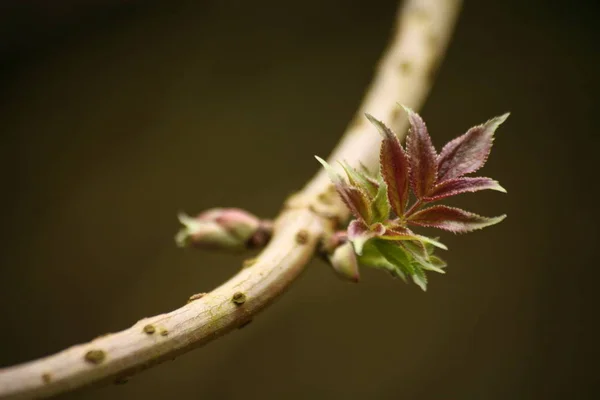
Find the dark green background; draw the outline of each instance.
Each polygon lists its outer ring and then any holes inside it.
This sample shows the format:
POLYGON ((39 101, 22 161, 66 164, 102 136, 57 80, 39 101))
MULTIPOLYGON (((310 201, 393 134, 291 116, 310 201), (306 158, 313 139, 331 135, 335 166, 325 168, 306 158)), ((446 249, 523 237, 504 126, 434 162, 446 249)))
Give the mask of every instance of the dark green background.
MULTIPOLYGON (((394 1, 203 1, 138 2, 4 1, 0 7, 1 56, 0 107, 1 250, 0 255, 0 365, 4 366, 42 356, 106 332, 121 330, 141 318, 177 308, 193 293, 210 290, 237 271, 241 258, 180 250, 173 245, 177 210, 192 212, 215 206, 241 206, 263 216, 274 216, 287 195, 296 190, 319 168, 312 154, 327 155, 353 115, 389 35, 396 5, 394 1)), ((300 398, 381 399, 586 399, 598 394, 597 354, 592 327, 598 312, 592 297, 599 265, 592 253, 597 244, 596 205, 598 125, 598 11, 592 2, 484 1, 468 0, 446 59, 423 112, 437 147, 471 126, 509 110, 513 114, 500 130, 490 159, 482 174, 498 179, 508 190, 508 196, 493 192, 464 196, 454 203, 486 215, 509 214, 502 224, 468 236, 441 235, 450 248, 448 275, 432 277, 428 294, 377 271, 363 270, 360 285, 343 284, 322 264, 315 261, 285 295, 250 325, 170 363, 140 374, 126 385, 90 390, 63 397, 69 399, 201 398, 206 399, 300 398)))

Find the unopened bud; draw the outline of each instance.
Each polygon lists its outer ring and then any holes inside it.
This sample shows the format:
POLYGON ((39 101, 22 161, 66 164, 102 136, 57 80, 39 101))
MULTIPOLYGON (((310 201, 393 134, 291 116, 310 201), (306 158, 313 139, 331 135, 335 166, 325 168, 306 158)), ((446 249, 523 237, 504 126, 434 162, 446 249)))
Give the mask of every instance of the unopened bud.
POLYGON ((354 282, 359 282, 359 272, 358 261, 352 245, 349 241, 336 248, 328 258, 331 265, 336 273, 340 278, 354 282))
POLYGON ((184 226, 179 232, 175 239, 180 248, 189 245, 202 248, 232 251, 242 250, 248 247, 264 246, 270 235, 270 224, 262 221, 254 215, 240 209, 230 208, 216 208, 203 212, 194 218, 182 213, 177 216, 184 226))

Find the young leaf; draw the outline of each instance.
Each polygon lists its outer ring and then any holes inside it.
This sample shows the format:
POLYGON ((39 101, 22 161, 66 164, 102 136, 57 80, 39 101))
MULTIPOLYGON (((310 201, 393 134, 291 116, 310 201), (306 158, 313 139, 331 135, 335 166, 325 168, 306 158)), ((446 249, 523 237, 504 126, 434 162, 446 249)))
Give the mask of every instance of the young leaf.
POLYGON ((412 275, 413 282, 419 286, 423 291, 426 291, 427 287, 427 278, 425 273, 421 267, 420 265, 416 264, 414 265, 413 266, 414 272, 412 275))
POLYGON ((401 243, 401 245, 414 260, 414 262, 420 265, 423 269, 432 271, 443 274, 446 273, 438 265, 440 264, 432 261, 432 258, 435 257, 436 259, 441 261, 438 257, 433 256, 429 255, 421 242, 410 242, 406 241, 401 243))
POLYGON ((425 123, 420 116, 408 107, 402 106, 407 113, 410 127, 406 141, 406 146, 410 169, 410 184, 414 194, 419 200, 428 194, 435 184, 437 179, 437 154, 433 145, 425 123))
POLYGON ((408 198, 408 181, 409 169, 407 156, 396 135, 386 125, 369 114, 365 114, 369 121, 376 127, 383 138, 380 151, 380 171, 387 185, 387 194, 392 210, 399 216, 403 215, 408 198))
POLYGON ((420 226, 437 228, 456 233, 460 233, 467 232, 479 229, 498 223, 504 219, 506 215, 490 218, 477 215, 458 208, 439 205, 421 210, 411 215, 407 221, 410 224, 420 226))
POLYGON ((359 161, 360 172, 367 177, 371 179, 375 180, 375 178, 371 170, 361 161, 359 161))
POLYGON ((509 112, 503 115, 492 119, 481 125, 471 128, 464 134, 446 144, 438 157, 438 180, 442 181, 462 176, 463 175, 474 172, 484 165, 490 152, 493 140, 493 136, 496 129, 508 118, 509 112))
POLYGON ((393 265, 400 269, 403 274, 407 275, 412 276, 414 272, 414 268, 411 262, 411 258, 407 254, 404 249, 397 245, 392 242, 386 241, 377 240, 373 242, 373 244, 384 258, 393 265))
POLYGON ((446 268, 447 264, 447 263, 440 258, 436 256, 431 255, 430 258, 430 263, 440 270, 446 268))
POLYGON ((378 189, 377 193, 371 205, 372 207, 372 222, 383 222, 387 220, 389 216, 390 212, 390 206, 387 197, 387 186, 385 182, 381 182, 378 189))
POLYGON ((358 256, 358 260, 359 264, 363 266, 368 267, 386 270, 390 273, 395 277, 399 277, 406 282, 406 276, 404 272, 398 267, 388 261, 380 252, 377 248, 374 243, 376 241, 372 241, 365 244, 362 255, 358 256))
POLYGON ((348 236, 348 240, 353 243, 354 250, 357 255, 361 255, 363 251, 364 246, 367 241, 375 237, 380 236, 385 233, 385 227, 381 224, 378 223, 373 225, 370 227, 366 226, 362 221, 354 220, 349 224, 347 230, 348 236))
MULTIPOLYGON (((435 248, 435 247, 433 244, 429 243, 424 243, 427 253, 430 257, 433 255, 435 248)), ((435 237, 437 238, 429 239, 438 242, 439 238, 440 237, 435 237)))
POLYGON ((399 244, 404 247, 408 254, 410 254, 414 259, 418 260, 429 261, 429 254, 423 242, 417 241, 403 241, 399 244))
POLYGON ((374 181, 361 172, 360 172, 353 168, 345 162, 340 162, 340 164, 344 170, 348 178, 349 183, 353 186, 363 190, 371 198, 375 197, 378 191, 379 185, 374 181))
POLYGON ((401 241, 419 241, 425 244, 437 247, 444 250, 447 250, 447 247, 443 244, 436 240, 420 235, 414 233, 408 229, 400 227, 388 227, 385 232, 381 237, 382 240, 401 241))
POLYGON ((371 217, 371 210, 369 200, 366 194, 361 189, 348 185, 340 175, 324 160, 317 156, 314 156, 324 167, 342 200, 356 218, 364 222, 370 223, 371 217))
POLYGON ((494 190, 506 193, 506 190, 496 181, 489 178, 481 177, 463 177, 459 178, 455 178, 447 180, 435 186, 428 196, 423 200, 430 201, 435 201, 456 195, 468 192, 474 192, 487 189, 494 190))

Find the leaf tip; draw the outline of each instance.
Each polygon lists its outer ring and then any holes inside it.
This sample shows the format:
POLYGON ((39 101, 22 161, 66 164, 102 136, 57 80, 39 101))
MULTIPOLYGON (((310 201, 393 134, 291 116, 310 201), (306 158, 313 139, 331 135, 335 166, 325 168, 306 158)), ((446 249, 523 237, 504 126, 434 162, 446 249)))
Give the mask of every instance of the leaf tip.
POLYGON ((486 218, 484 217, 486 221, 481 223, 479 227, 475 228, 476 229, 482 229, 490 226, 495 225, 503 221, 508 216, 505 214, 502 215, 494 217, 488 217, 486 218))
POLYGON ((401 103, 397 103, 397 105, 404 109, 404 111, 408 114, 414 114, 414 111, 409 107, 401 103))
POLYGON ((341 184, 342 179, 341 178, 333 168, 323 159, 318 156, 315 155, 315 157, 320 164, 322 164, 330 179, 335 185, 337 185, 341 184))
POLYGON ((496 186, 491 189, 504 193, 507 193, 507 190, 499 184, 496 185, 496 186))
POLYGON ((391 134, 389 128, 381 121, 376 118, 372 115, 368 113, 364 113, 369 122, 375 126, 377 130, 382 136, 384 138, 388 138, 391 134))
POLYGON ((492 127, 492 133, 495 133, 495 130, 507 120, 510 115, 510 111, 499 116, 493 118, 487 122, 487 125, 492 127))
POLYGON ((504 214, 496 217, 492 217, 491 220, 493 221, 490 225, 496 224, 502 221, 507 218, 507 214, 504 214))
POLYGON ((498 117, 496 118, 499 120, 499 124, 500 124, 506 121, 510 115, 511 113, 509 112, 507 112, 498 117))

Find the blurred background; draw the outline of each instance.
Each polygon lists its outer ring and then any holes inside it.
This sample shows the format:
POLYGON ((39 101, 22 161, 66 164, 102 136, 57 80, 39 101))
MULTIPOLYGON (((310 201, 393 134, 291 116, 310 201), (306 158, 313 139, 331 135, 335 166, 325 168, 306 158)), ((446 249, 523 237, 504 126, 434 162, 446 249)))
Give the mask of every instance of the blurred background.
MULTIPOLYGON (((283 200, 318 170, 312 154, 327 155, 352 117, 391 33, 396 1, 148 1, 4 0, 0 5, 0 177, 2 182, 0 276, 0 367, 27 361, 126 327, 141 318, 177 308, 193 293, 211 290, 237 271, 242 258, 176 249, 173 239, 179 209, 192 213, 214 206, 240 206, 267 218, 276 215, 283 200)), ((438 148, 471 126, 509 110, 513 114, 499 130, 492 154, 482 174, 500 180, 509 195, 494 192, 460 196, 455 204, 486 215, 509 214, 503 224, 466 236, 441 235, 449 247, 447 276, 432 276, 427 294, 373 270, 363 270, 360 285, 344 284, 322 263, 314 261, 292 288, 250 325, 186 355, 134 377, 128 384, 81 391, 60 397, 66 399, 260 398, 427 399, 591 399, 600 395, 594 325, 598 312, 593 297, 599 265, 592 253, 598 239, 595 215, 597 123, 598 69, 598 7, 594 1, 467 1, 445 60, 422 113, 438 148)))

